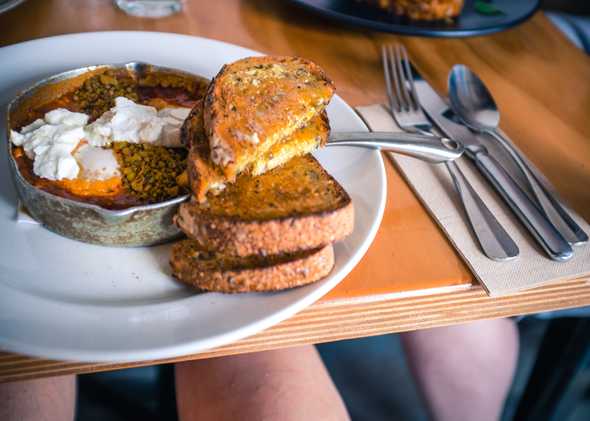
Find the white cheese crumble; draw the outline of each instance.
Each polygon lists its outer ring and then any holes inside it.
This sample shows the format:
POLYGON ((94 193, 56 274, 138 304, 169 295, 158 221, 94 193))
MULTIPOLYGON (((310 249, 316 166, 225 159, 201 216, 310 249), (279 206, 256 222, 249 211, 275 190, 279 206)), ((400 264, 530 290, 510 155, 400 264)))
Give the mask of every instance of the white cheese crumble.
POLYGON ((115 106, 105 113, 97 120, 86 127, 86 136, 89 143, 94 146, 107 146, 114 141, 124 141, 132 143, 148 143, 161 146, 176 147, 182 146, 180 140, 180 128, 190 112, 190 108, 165 108, 159 111, 153 107, 138 104, 124 97, 116 97, 115 106))
POLYGON ((105 180, 113 177, 120 176, 119 165, 115 155, 112 149, 106 149, 99 147, 92 146, 87 144, 83 144, 75 151, 74 156, 80 167, 80 176, 82 179, 95 180, 105 180))
POLYGON ((46 178, 51 180, 72 179, 77 177, 79 170, 78 164, 72 155, 72 152, 84 137, 84 131, 83 126, 88 122, 88 116, 84 114, 71 112, 60 108, 47 113, 43 119, 38 119, 31 124, 22 128, 21 133, 11 130, 10 137, 11 142, 17 146, 22 146, 27 156, 34 161, 33 166, 33 172, 40 177, 46 178))
POLYGON ((10 140, 16 146, 22 146, 27 157, 33 161, 33 171, 36 176, 52 180, 73 179, 78 177, 101 180, 119 175, 118 163, 112 150, 101 149, 115 141, 124 141, 132 143, 146 143, 169 147, 181 147, 180 128, 190 112, 190 108, 165 108, 159 111, 154 107, 137 104, 123 96, 115 99, 116 105, 91 124, 87 125, 89 116, 82 113, 72 112, 62 108, 56 109, 46 113, 43 119, 38 119, 18 131, 10 130, 10 140), (84 138, 88 143, 75 149, 84 138))
POLYGON ((158 113, 158 117, 162 119, 164 122, 159 140, 159 144, 162 146, 173 147, 178 147, 182 146, 180 135, 181 128, 185 120, 187 119, 191 109, 187 108, 182 108, 163 108, 158 113))

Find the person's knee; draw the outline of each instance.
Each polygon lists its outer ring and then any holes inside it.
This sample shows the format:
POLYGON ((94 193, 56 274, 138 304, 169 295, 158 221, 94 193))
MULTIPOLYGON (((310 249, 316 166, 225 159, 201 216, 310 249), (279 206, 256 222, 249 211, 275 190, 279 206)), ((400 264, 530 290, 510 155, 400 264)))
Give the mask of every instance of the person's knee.
POLYGON ((498 418, 506 395, 509 389, 515 369, 518 352, 518 333, 514 322, 508 319, 496 319, 414 332, 403 335, 402 339, 408 360, 433 418, 437 420, 469 420, 473 419, 494 420, 498 418), (460 404, 456 400, 456 396, 462 396, 460 404))
POLYGON ((402 339, 408 360, 419 381, 424 387, 428 387, 427 383, 432 381, 446 384, 475 388, 472 379, 480 377, 486 378, 490 381, 480 382, 482 391, 487 386, 493 387, 498 382, 504 384, 510 381, 515 369, 518 352, 518 332, 514 322, 507 318, 474 322, 408 333, 403 335, 402 339))
POLYGON ((236 414, 245 419, 297 421, 302 419, 309 420, 343 421, 349 419, 346 409, 319 356, 313 347, 302 347, 198 361, 180 364, 176 366, 178 406, 181 420, 203 419, 214 414, 215 419, 235 419, 236 414))
POLYGON ((471 346, 474 351, 474 358, 482 364, 490 366, 495 370, 505 367, 511 372, 518 354, 519 342, 518 330, 515 323, 510 319, 494 319, 477 322, 477 324, 471 327, 472 332, 466 333, 467 337, 465 341, 467 346, 471 346))
POLYGON ((74 375, 46 378, 0 384, 0 419, 4 421, 18 420, 23 421, 33 420, 54 421, 65 421, 74 419, 76 392, 76 379, 74 375))

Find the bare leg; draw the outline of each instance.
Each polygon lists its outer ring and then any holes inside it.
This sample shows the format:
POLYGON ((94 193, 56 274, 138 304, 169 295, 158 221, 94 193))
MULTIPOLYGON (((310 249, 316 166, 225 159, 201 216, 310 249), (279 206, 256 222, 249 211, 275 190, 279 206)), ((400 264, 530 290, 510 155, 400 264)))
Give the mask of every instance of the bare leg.
POLYGON ((15 382, 0 384, 0 420, 7 421, 66 421, 74 419, 75 406, 76 384, 75 376, 66 376, 15 382))
POLYGON ((505 399, 511 385, 516 366, 518 354, 518 332, 514 322, 509 319, 498 319, 406 333, 402 335, 402 342, 412 371, 422 392, 433 418, 438 421, 490 421, 499 419, 505 399))
POLYGON ((308 420, 337 421, 349 419, 346 409, 315 348, 311 346, 301 347, 180 363, 176 365, 176 388, 179 417, 181 421, 224 420, 272 420, 291 421, 308 420))

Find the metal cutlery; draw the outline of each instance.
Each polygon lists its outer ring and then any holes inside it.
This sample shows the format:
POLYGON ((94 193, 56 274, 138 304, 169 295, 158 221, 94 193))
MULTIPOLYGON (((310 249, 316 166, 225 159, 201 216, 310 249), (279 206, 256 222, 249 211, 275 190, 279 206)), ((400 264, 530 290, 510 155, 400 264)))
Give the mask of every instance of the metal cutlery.
POLYGON ((327 146, 352 146, 379 149, 385 152, 399 153, 433 163, 440 163, 454 160, 461 156, 463 152, 463 147, 445 138, 434 137, 422 134, 406 133, 374 132, 335 132, 330 134, 327 146))
POLYGON ((465 155, 473 161, 478 169, 492 185, 539 244, 554 261, 565 261, 573 257, 573 250, 570 245, 549 221, 545 215, 506 171, 488 152, 486 148, 474 134, 465 126, 455 122, 446 116, 452 113, 447 104, 418 73, 415 69, 412 68, 416 91, 420 98, 423 109, 426 113, 445 135, 464 144, 466 151, 465 155))
MULTIPOLYGON (((414 84, 407 54, 403 46, 397 45, 395 49, 391 46, 383 46, 382 55, 388 97, 392 114, 401 129, 412 133, 420 133, 435 136, 431 133, 432 125, 422 110, 414 84)), ((517 246, 484 203, 468 181, 457 165, 453 162, 447 162, 445 165, 451 176, 464 208, 469 222, 485 255, 491 259, 498 261, 504 261, 514 258, 520 253, 517 246)), ((452 141, 458 140, 451 137, 452 141)))
POLYGON ((538 180, 534 173, 517 151, 497 130, 500 118, 499 111, 491 94, 479 77, 464 65, 454 65, 449 74, 448 85, 450 103, 453 110, 464 123, 475 131, 488 134, 497 140, 502 147, 507 151, 524 175, 533 193, 537 203, 555 227, 570 244, 581 244, 588 241, 588 236, 571 217, 551 192, 547 191, 538 180))

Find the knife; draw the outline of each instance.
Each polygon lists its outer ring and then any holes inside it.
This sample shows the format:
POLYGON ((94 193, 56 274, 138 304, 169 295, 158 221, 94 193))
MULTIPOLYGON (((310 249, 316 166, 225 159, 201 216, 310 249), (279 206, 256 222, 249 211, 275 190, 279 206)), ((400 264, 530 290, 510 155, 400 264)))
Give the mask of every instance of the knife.
POLYGON ((423 109, 433 122, 447 137, 463 144, 465 148, 465 155, 473 161, 475 165, 482 174, 493 186, 537 242, 545 251, 551 259, 558 261, 567 261, 573 256, 573 249, 537 206, 501 165, 498 161, 489 154, 484 144, 466 127, 447 118, 453 114, 448 105, 418 73, 413 67, 412 71, 414 78, 416 91, 423 109))

